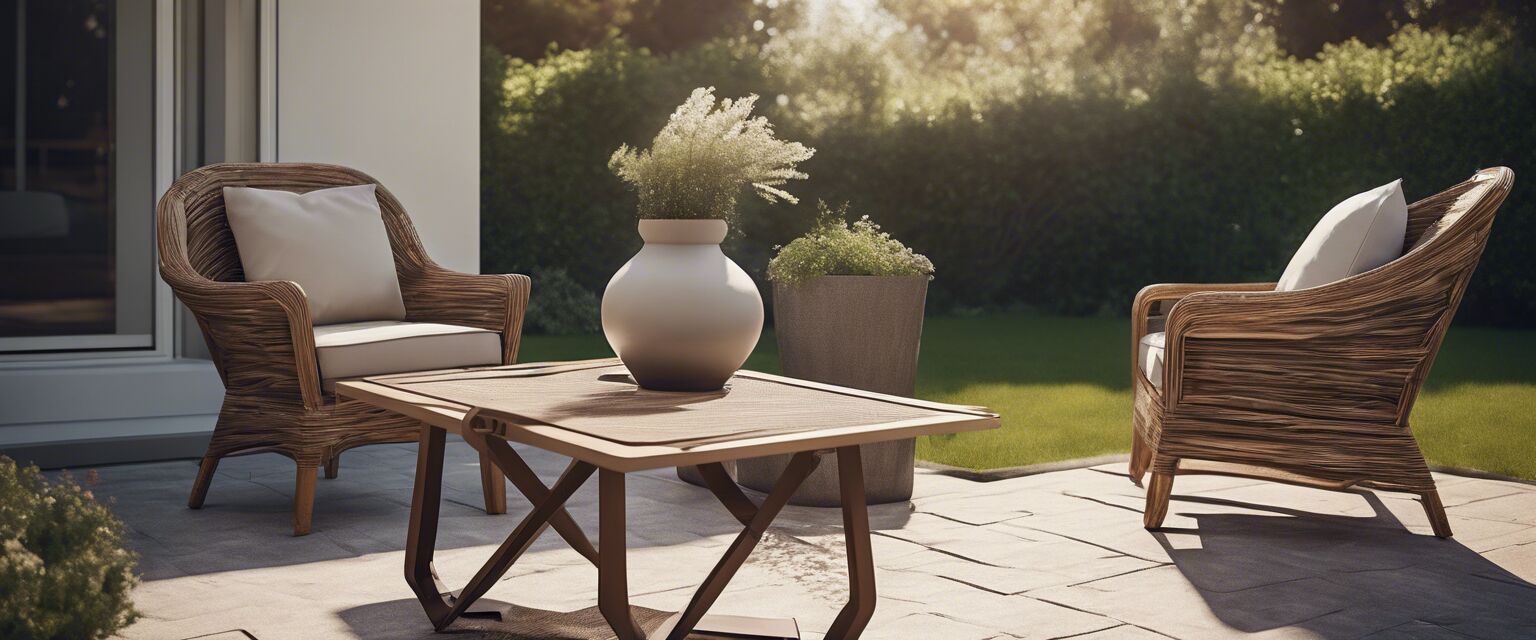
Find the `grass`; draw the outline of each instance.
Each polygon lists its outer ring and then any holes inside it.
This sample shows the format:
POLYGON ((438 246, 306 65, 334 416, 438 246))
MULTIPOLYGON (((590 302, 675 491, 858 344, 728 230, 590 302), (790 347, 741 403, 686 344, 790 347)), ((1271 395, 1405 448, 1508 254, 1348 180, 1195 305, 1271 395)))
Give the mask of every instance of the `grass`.
MULTIPOLYGON (((1125 319, 1044 317, 1020 314, 930 318, 925 325, 917 394, 921 397, 944 402, 985 405, 1003 416, 1003 427, 995 431, 921 439, 917 449, 920 458, 950 465, 979 469, 1016 466, 1129 451, 1130 442, 1129 323, 1125 319)), ((1536 479, 1536 332, 1456 327, 1451 331, 1412 415, 1413 426, 1431 463, 1536 479)), ((576 359, 612 355, 601 336, 528 336, 523 349, 523 361, 576 359)), ((773 337, 767 332, 746 367, 771 372, 779 371, 773 337)))

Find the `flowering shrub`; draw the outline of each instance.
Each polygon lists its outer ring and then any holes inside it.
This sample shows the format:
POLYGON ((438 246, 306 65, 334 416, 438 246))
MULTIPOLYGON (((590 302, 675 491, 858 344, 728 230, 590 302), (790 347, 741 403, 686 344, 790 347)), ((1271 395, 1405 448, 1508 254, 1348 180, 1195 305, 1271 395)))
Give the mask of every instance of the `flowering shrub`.
POLYGON ((866 215, 851 224, 846 222, 848 207, 846 203, 835 210, 820 202, 818 219, 810 231, 779 249, 777 255, 769 262, 768 277, 774 281, 789 285, 797 285, 826 275, 883 276, 931 275, 935 268, 926 256, 916 253, 884 231, 866 215))
POLYGON ((54 484, 45 480, 35 466, 20 468, 10 458, 0 457, 0 639, 17 640, 72 638, 87 639, 105 638, 137 618, 128 596, 138 581, 131 571, 137 558, 121 546, 122 524, 84 488, 67 475, 54 484))
POLYGON ((713 87, 695 89, 687 100, 677 108, 653 142, 650 150, 639 150, 623 145, 613 153, 608 167, 637 190, 641 218, 719 218, 732 221, 738 193, 749 184, 757 194, 769 202, 799 200, 779 187, 789 180, 808 177, 795 169, 796 164, 813 156, 814 149, 775 138, 771 125, 762 117, 749 117, 758 96, 721 100, 717 110, 713 87))

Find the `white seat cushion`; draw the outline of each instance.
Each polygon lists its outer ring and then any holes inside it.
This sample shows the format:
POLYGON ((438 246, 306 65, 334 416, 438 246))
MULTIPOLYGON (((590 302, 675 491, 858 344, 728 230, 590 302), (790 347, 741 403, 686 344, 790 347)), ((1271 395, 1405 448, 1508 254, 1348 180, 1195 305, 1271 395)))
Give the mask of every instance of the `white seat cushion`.
POLYGON ((320 372, 325 388, 331 389, 337 379, 404 372, 501 364, 501 342, 499 332, 455 325, 390 321, 371 321, 315 326, 314 335, 320 372))
POLYGON ((1165 332, 1156 332, 1147 334, 1140 339, 1138 361, 1143 372, 1147 376, 1154 387, 1160 390, 1164 383, 1163 369, 1165 348, 1165 332))
POLYGON ((223 188, 227 222, 233 235, 247 281, 294 281, 304 290, 314 324, 321 325, 368 320, 403 320, 406 313, 394 263, 393 254, 373 184, 315 190, 302 194, 284 191, 237 187, 223 188))
POLYGON ((1291 260, 1277 284, 1276 291, 1291 291, 1321 286, 1380 267, 1402 255, 1407 222, 1407 205, 1401 187, 1401 179, 1348 198, 1331 209, 1313 229, 1291 260))

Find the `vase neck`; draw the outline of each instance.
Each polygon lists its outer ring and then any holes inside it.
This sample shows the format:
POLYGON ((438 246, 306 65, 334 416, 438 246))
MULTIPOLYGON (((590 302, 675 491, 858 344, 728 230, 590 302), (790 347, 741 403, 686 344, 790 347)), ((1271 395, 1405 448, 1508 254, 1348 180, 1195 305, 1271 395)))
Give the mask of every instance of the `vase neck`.
POLYGON ((640 236, 648 244, 674 244, 719 245, 725 238, 728 231, 728 224, 722 219, 641 219, 638 226, 640 236))

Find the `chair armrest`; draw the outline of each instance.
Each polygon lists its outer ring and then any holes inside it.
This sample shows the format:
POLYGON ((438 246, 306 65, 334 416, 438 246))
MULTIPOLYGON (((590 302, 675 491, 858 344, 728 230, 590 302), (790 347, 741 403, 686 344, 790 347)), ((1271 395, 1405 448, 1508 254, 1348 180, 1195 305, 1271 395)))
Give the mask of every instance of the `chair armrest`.
POLYGON ((1136 296, 1133 303, 1131 355, 1133 376, 1145 376, 1139 362, 1139 343, 1148 332, 1148 324, 1153 310, 1158 303, 1173 300, 1180 300, 1190 295, 1205 292, 1252 292, 1273 291, 1276 283, 1236 283, 1214 284, 1166 283, 1146 286, 1136 296))
POLYGON ((302 400, 306 407, 319 408, 323 402, 310 312, 305 294, 297 283, 288 281, 224 282, 162 269, 162 276, 199 321, 228 392, 290 393, 302 400))
POLYGON ((1166 381, 1162 391, 1170 409, 1181 403, 1239 406, 1276 424, 1294 421, 1317 430, 1345 424, 1405 425, 1409 403, 1401 402, 1433 346, 1425 337, 1438 316, 1403 309, 1391 299, 1370 299, 1353 286, 1326 286, 1296 291, 1198 292, 1183 297, 1168 314, 1164 359, 1166 381))
POLYGON ((1142 331, 1146 321, 1150 317, 1153 307, 1156 303, 1172 300, 1179 300, 1196 293, 1209 292, 1255 292, 1274 291, 1275 282, 1262 283, 1195 284, 1177 283, 1154 284, 1144 287, 1136 296, 1133 305, 1133 320, 1138 321, 1133 328, 1138 331, 1142 331))
POLYGON ((524 316, 531 291, 531 278, 517 274, 479 275, 451 271, 435 264, 409 273, 403 273, 400 282, 408 320, 468 326, 501 332, 503 347, 503 363, 510 364, 516 362, 524 316))
POLYGON ((1182 338, 1281 340, 1300 340, 1327 335, 1338 336, 1353 335, 1375 327, 1389 326, 1399 321, 1378 314, 1360 298, 1355 288, 1326 286, 1296 291, 1252 290, 1207 291, 1193 292, 1180 298, 1168 313, 1168 334, 1179 333, 1182 338), (1378 321, 1370 322, 1374 313, 1378 321))

